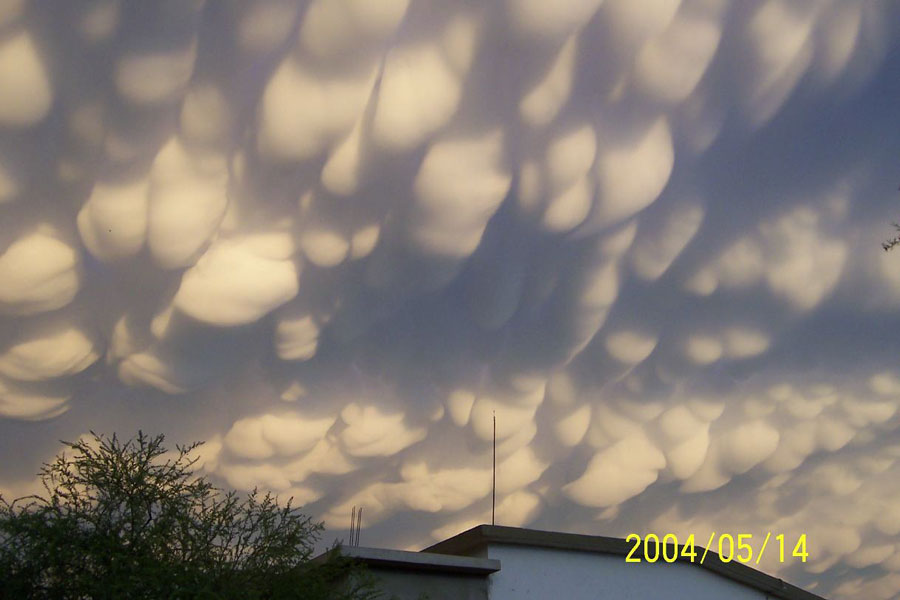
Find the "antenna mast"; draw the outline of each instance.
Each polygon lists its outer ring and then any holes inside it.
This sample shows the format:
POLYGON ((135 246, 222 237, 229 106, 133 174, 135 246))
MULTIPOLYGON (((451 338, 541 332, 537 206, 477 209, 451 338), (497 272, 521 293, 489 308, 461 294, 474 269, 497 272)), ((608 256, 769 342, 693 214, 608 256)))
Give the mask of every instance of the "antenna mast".
POLYGON ((491 524, 495 525, 495 512, 496 490, 496 414, 493 410, 493 442, 492 486, 492 515, 491 524))
POLYGON ((356 506, 354 505, 351 510, 350 535, 350 539, 349 546, 354 546, 355 524, 356 510, 356 506))

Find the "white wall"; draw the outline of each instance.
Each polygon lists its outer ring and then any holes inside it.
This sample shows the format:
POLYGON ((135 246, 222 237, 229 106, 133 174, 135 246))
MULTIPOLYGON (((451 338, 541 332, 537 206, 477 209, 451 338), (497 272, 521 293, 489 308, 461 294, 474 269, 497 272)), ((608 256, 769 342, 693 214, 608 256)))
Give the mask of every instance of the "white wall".
POLYGON ((498 559, 503 563, 501 570, 491 575, 491 600, 524 600, 528 599, 551 600, 641 600, 765 600, 766 594, 693 565, 677 563, 625 563, 625 557, 586 552, 489 544, 487 558, 498 559))

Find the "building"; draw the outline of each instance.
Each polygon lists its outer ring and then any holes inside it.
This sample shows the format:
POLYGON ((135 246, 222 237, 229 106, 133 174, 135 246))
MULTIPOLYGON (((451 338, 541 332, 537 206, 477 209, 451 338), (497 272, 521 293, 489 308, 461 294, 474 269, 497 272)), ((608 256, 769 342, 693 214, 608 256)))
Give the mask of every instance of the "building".
POLYGON ((678 600, 825 600, 816 595, 737 562, 724 562, 711 550, 703 563, 682 558, 670 563, 664 561, 627 563, 625 559, 635 542, 616 538, 543 531, 501 526, 480 525, 418 552, 358 547, 342 547, 342 554, 362 561, 379 579, 387 596, 403 600, 511 600, 540 599, 562 600, 651 599, 678 600))

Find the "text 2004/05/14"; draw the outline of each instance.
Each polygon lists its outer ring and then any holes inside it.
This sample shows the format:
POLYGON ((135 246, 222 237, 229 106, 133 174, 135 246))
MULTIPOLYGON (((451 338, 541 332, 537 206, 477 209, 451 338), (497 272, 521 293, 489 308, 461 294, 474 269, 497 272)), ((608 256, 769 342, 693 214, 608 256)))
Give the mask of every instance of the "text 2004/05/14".
POLYGON ((712 531, 705 548, 695 548, 695 534, 690 534, 681 546, 675 534, 669 533, 660 538, 657 534, 650 533, 643 536, 635 533, 628 534, 626 541, 635 543, 626 556, 626 562, 656 562, 660 560, 671 563, 679 559, 697 562, 703 563, 710 549, 715 547, 720 561, 760 564, 763 555, 770 544, 777 547, 778 561, 782 563, 793 558, 805 563, 808 557, 806 534, 800 534, 792 548, 790 542, 784 534, 773 535, 770 531, 766 533, 765 537, 759 536, 755 544, 753 534, 742 533, 735 536, 727 533, 718 535, 712 531), (639 550, 642 546, 643 552, 639 550))

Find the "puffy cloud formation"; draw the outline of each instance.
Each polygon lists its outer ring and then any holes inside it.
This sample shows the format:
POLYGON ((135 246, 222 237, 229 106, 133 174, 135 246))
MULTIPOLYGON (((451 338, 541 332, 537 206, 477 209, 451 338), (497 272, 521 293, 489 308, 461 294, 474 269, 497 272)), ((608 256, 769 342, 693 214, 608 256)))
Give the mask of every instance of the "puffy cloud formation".
POLYGON ((48 113, 53 102, 53 93, 46 66, 40 58, 31 33, 23 28, 0 42, 0 84, 5 90, 9 90, 0 106, 0 123, 9 128, 19 128, 32 126, 42 120, 48 113))
POLYGON ((879 250, 896 212, 898 7, 860 0, 502 0, 250 0, 243 2, 93 0, 56 6, 24 0, 0 1, 0 449, 0 492, 30 491, 39 462, 89 429, 112 432, 163 431, 174 441, 206 440, 198 466, 223 485, 293 496, 340 536, 354 506, 362 506, 366 543, 415 548, 489 519, 493 417, 497 418, 497 516, 500 523, 612 535, 638 531, 706 537, 709 532, 808 534, 810 560, 765 563, 765 570, 833 598, 900 599, 900 374, 895 363, 900 257, 879 250))
POLYGON ((41 226, 34 230, 23 232, 21 236, 10 241, 0 257, 0 279, 4 283, 0 292, 0 311, 6 315, 31 315, 59 309, 70 303, 80 288, 80 258, 78 250, 41 226))

